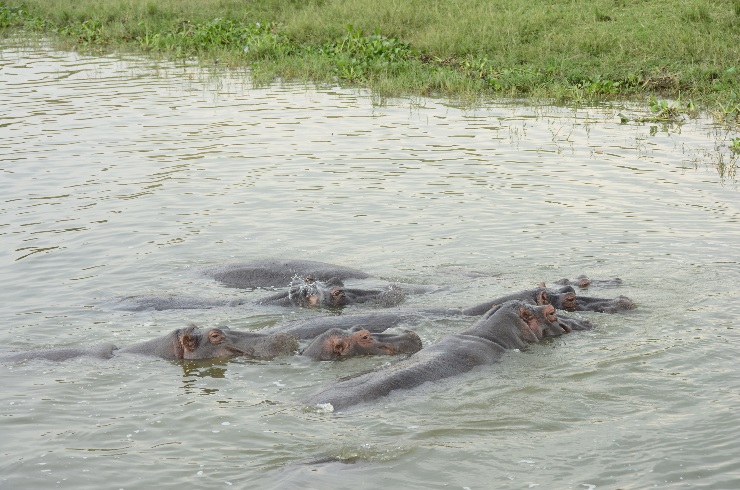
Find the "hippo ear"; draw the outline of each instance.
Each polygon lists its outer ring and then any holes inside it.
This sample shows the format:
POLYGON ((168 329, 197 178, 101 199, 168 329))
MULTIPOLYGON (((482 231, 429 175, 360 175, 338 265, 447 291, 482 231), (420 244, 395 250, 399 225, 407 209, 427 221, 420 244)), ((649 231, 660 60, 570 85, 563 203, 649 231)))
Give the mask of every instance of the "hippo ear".
POLYGON ((520 316, 524 323, 525 324, 520 326, 520 333, 524 340, 528 342, 538 342, 539 339, 533 330, 540 330, 535 316, 532 311, 525 307, 521 307, 519 311, 520 316))
POLYGON ((519 311, 519 314, 522 319, 523 320, 528 324, 534 319, 534 315, 533 314, 529 309, 525 307, 521 307, 519 311))
POLYGON ((222 343, 225 338, 225 335, 223 331, 219 329, 211 329, 208 333, 208 339, 211 344, 218 344, 222 343))
POLYGON ((198 337, 190 334, 191 333, 184 333, 180 339, 180 342, 184 351, 193 352, 197 348, 198 344, 198 337))
POLYGON ((537 305, 541 305, 539 306, 550 304, 549 298, 545 290, 541 290, 537 295, 536 301, 537 305))
POLYGON ((337 337, 331 340, 331 344, 332 352, 336 355, 340 355, 338 356, 344 355, 345 351, 346 351, 348 346, 348 342, 341 338, 337 337))

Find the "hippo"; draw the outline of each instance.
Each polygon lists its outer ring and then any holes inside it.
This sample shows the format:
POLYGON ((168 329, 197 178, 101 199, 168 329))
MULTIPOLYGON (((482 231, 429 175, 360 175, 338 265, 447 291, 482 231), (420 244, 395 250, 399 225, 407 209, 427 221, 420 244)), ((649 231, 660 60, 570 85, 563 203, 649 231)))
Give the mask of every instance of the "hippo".
POLYGON ((556 308, 565 310, 570 312, 577 311, 591 311, 603 313, 616 313, 631 310, 636 308, 635 303, 628 297, 621 295, 611 299, 581 296, 576 295, 572 286, 566 286, 555 290, 546 290, 551 302, 556 308))
POLYGON ((621 286, 623 284, 623 280, 619 278, 597 279, 591 279, 585 275, 581 274, 572 280, 565 278, 554 281, 554 284, 565 286, 574 286, 582 289, 586 289, 590 286, 611 287, 621 286))
POLYGON ((361 355, 383 355, 412 354, 422 349, 422 341, 417 334, 409 330, 403 332, 399 334, 389 333, 373 333, 361 327, 357 327, 347 330, 333 328, 326 331, 311 342, 301 354, 319 360, 336 360, 361 355))
POLYGON ((611 299, 578 296, 572 286, 566 286, 558 289, 552 289, 544 287, 539 287, 508 295, 473 306, 462 310, 462 315, 475 316, 482 314, 495 305, 514 299, 529 301, 539 305, 552 304, 555 308, 571 312, 576 311, 590 311, 610 313, 634 309, 636 304, 630 299, 621 295, 611 299))
POLYGON ((257 301, 257 304, 291 307, 322 307, 337 308, 347 305, 349 300, 344 290, 344 284, 337 278, 331 278, 326 281, 319 281, 312 278, 300 278, 296 277, 292 281, 287 291, 283 291, 261 299, 257 301))
POLYGON ((187 360, 223 358, 237 356, 245 356, 257 358, 270 358, 289 355, 297 351, 299 347, 297 339, 291 335, 283 333, 265 334, 232 330, 228 327, 214 328, 204 331, 192 324, 183 329, 177 329, 163 336, 122 348, 109 344, 87 348, 66 348, 35 350, 22 352, 0 354, 0 362, 16 362, 31 359, 41 359, 60 361, 83 356, 105 359, 109 359, 116 355, 129 353, 146 355, 169 360, 187 360))
POLYGON ((231 287, 252 289, 257 288, 280 287, 290 284, 294 277, 309 277, 319 281, 326 281, 333 278, 342 280, 351 279, 365 279, 370 277, 369 273, 356 269, 321 262, 306 260, 290 260, 266 259, 246 263, 216 266, 205 269, 204 274, 223 284, 231 287))
POLYGON ((149 355, 171 360, 188 359, 207 359, 240 356, 269 359, 289 355, 297 351, 299 346, 296 338, 288 334, 280 333, 267 335, 254 332, 233 330, 228 327, 212 328, 205 332, 201 331, 197 326, 191 324, 185 330, 176 330, 165 336, 120 349, 119 353, 131 353, 149 355))
POLYGON ((408 358, 386 368, 343 379, 308 396, 303 400, 310 405, 330 404, 335 411, 343 410, 357 404, 374 401, 398 390, 410 389, 425 383, 463 374, 478 366, 493 364, 499 361, 507 350, 522 349, 547 337, 557 337, 567 332, 559 326, 553 305, 536 306, 524 301, 514 300, 493 307, 468 329, 462 332, 445 337, 433 345, 425 347, 408 358))
MULTIPOLYGON (((337 278, 331 278, 326 281, 319 281, 312 278, 294 278, 288 289, 258 300, 255 304, 288 307, 315 308, 340 308, 350 304, 360 304, 376 307, 391 307, 402 303, 406 297, 406 290, 402 287, 394 284, 384 289, 375 289, 345 288, 343 282, 337 278)), ((248 303, 245 299, 226 300, 208 299, 189 296, 166 294, 165 295, 139 296, 135 295, 118 298, 107 304, 116 309, 128 311, 191 309, 208 309, 224 307, 235 307, 248 303)), ((409 291, 422 291, 421 287, 410 287, 409 291)))
POLYGON ((382 307, 396 306, 405 300, 406 293, 400 286, 392 285, 386 289, 348 289, 344 287, 344 283, 338 278, 331 278, 326 281, 319 281, 312 278, 294 278, 287 291, 283 291, 257 301, 257 304, 291 307, 318 307, 337 308, 352 304, 365 304, 382 307))

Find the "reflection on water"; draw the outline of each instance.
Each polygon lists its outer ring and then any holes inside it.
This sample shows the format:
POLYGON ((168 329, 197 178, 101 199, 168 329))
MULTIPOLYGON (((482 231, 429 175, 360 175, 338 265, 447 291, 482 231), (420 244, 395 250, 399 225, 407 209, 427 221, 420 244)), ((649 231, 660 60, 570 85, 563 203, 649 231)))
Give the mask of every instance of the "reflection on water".
POLYGON ((182 385, 185 393, 190 394, 213 395, 218 393, 218 389, 210 388, 204 386, 200 386, 200 378, 225 378, 227 370, 226 362, 219 362, 217 366, 215 362, 210 362, 200 361, 196 362, 192 361, 182 361, 183 375, 182 385))
MULTIPOLYGON (((319 313, 266 308, 253 304, 267 292, 224 287, 200 273, 209 266, 271 257, 315 259, 368 270, 376 279, 441 286, 437 293, 409 296, 407 307, 464 307, 541 282, 585 274, 596 278, 621 277, 625 285, 615 288, 590 287, 588 296, 626 295, 636 300, 639 309, 623 315, 583 314, 599 326, 508 356, 500 365, 402 394, 345 414, 310 409, 297 403, 301 396, 341 377, 393 361, 359 358, 337 363, 316 362, 296 356, 274 360, 179 364, 132 356, 2 366, 0 484, 14 489, 50 486, 81 488, 140 488, 160 485, 268 487, 480 487, 635 488, 698 485, 714 488, 736 488, 739 447, 735 415, 740 377, 734 367, 738 352, 733 305, 738 303, 740 207, 728 130, 703 119, 680 125, 620 122, 619 111, 634 119, 648 114, 635 107, 531 107, 519 103, 467 108, 432 99, 396 100, 376 106, 368 93, 336 87, 281 84, 255 89, 244 72, 214 72, 198 67, 116 56, 94 57, 5 41, 0 52, 0 183, 0 257, 4 285, 0 310, 4 350, 139 342, 189 324, 258 328, 319 313), (209 298, 239 307, 190 310, 125 312, 105 307, 114 297, 169 294, 209 298)), ((460 318, 425 322, 413 327, 426 344, 470 324, 460 318)))

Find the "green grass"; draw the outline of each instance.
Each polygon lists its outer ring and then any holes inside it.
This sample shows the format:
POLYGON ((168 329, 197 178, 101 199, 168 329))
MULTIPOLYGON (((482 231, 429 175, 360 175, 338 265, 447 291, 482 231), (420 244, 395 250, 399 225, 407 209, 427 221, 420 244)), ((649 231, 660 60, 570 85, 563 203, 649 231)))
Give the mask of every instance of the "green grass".
POLYGON ((250 65, 259 82, 275 79, 336 80, 370 88, 382 96, 407 95, 439 95, 454 98, 526 97, 558 101, 598 101, 614 99, 641 99, 658 108, 656 119, 669 115, 672 103, 660 108, 658 98, 682 101, 676 110, 709 110, 726 122, 737 123, 740 119, 740 0, 416 0, 379 0, 372 2, 353 0, 115 0, 0 0, 0 27, 53 34, 69 46, 105 49, 138 49, 163 56, 192 57, 233 66, 250 65))

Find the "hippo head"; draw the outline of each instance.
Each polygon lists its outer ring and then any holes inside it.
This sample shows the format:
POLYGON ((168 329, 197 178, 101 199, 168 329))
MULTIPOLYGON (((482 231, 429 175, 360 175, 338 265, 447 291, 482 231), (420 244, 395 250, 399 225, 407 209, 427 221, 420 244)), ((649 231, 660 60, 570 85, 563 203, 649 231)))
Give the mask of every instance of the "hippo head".
POLYGON ((587 276, 583 275, 578 275, 573 282, 577 287, 584 289, 589 287, 591 283, 591 281, 587 276))
POLYGON ((261 334, 257 332, 244 332, 236 330, 232 330, 228 327, 210 329, 204 332, 192 325, 180 333, 177 341, 179 345, 178 354, 178 359, 206 359, 242 356, 261 358, 271 358, 290 355, 298 349, 298 340, 293 336, 285 333, 267 334, 261 334))
POLYGON ((537 305, 545 305, 550 304, 558 309, 570 311, 575 311, 577 307, 577 297, 574 289, 570 285, 562 288, 554 290, 552 289, 541 289, 538 293, 536 300, 537 305))
POLYGON ((348 301, 346 294, 344 290, 344 285, 341 280, 334 278, 324 281, 318 281, 310 277, 305 278, 294 278, 289 291, 289 297, 294 304, 303 307, 340 307, 346 305, 348 301))
POLYGON ((590 278, 582 274, 578 276, 573 280, 570 280, 566 278, 561 279, 554 282, 555 284, 562 285, 570 285, 575 286, 582 289, 586 289, 590 286, 592 282, 590 278))
MULTIPOLYGON (((636 307, 634 302, 630 298, 620 295, 613 299, 579 296, 577 296, 572 286, 566 286, 556 290, 547 290, 547 296, 550 303, 558 309, 570 311, 594 311, 599 312, 612 313, 634 309, 636 307)), ((622 281, 618 278, 610 281, 622 281)))
POLYGON ((545 338, 559 336, 571 330, 560 325, 554 307, 550 305, 533 305, 529 300, 511 300, 492 307, 475 325, 471 332, 493 341, 506 348, 523 348, 529 343, 535 343, 545 338))
POLYGON ((571 331, 570 329, 559 322, 555 309, 552 305, 545 305, 533 307, 530 305, 522 305, 519 309, 519 316, 521 320, 520 327, 520 332, 523 339, 529 342, 537 342, 547 337, 555 337, 571 331))
POLYGON ((235 343, 228 336, 226 331, 216 328, 210 329, 204 332, 194 325, 190 325, 179 334, 177 338, 177 344, 175 347, 179 359, 205 359, 229 357, 234 356, 245 355, 245 352, 235 343))
POLYGON ((357 328, 347 331, 339 329, 331 329, 315 339, 304 351, 303 355, 312 357, 318 360, 331 360, 361 355, 392 355, 418 352, 422 347, 421 339, 413 331, 405 331, 399 334, 387 333, 372 333, 367 330, 356 327, 357 328))

